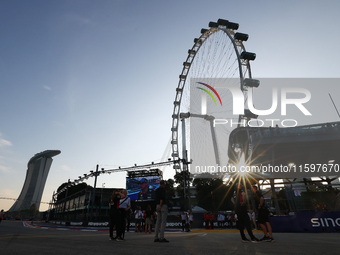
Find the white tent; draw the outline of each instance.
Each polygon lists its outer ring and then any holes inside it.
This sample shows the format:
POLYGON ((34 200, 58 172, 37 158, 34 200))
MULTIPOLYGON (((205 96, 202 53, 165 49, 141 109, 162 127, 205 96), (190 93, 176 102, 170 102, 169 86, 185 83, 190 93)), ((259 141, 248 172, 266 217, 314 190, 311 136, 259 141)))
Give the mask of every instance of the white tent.
POLYGON ((203 208, 198 206, 196 206, 192 208, 192 213, 204 213, 208 211, 203 208))

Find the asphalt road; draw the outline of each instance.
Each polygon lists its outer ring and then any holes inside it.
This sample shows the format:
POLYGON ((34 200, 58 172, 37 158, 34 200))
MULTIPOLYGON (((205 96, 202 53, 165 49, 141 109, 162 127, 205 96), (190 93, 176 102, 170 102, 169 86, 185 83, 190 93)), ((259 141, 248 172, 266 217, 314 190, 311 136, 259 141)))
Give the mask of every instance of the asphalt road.
MULTIPOLYGON (((32 228, 24 227, 22 222, 16 221, 3 221, 0 225, 0 255, 15 254, 27 255, 34 254, 56 254, 60 255, 69 254, 80 254, 84 255, 91 254, 200 254, 285 254, 339 254, 340 250, 340 233, 323 233, 319 234, 311 233, 274 233, 275 243, 242 243, 240 236, 236 231, 230 233, 215 231, 195 230, 189 233, 175 232, 166 232, 165 237, 171 242, 167 243, 153 243, 153 234, 137 233, 132 232, 126 233, 125 242, 110 241, 108 235, 108 231, 88 231, 92 229, 85 229, 86 231, 32 228)), ((261 233, 254 233, 259 238, 263 237, 261 233)))

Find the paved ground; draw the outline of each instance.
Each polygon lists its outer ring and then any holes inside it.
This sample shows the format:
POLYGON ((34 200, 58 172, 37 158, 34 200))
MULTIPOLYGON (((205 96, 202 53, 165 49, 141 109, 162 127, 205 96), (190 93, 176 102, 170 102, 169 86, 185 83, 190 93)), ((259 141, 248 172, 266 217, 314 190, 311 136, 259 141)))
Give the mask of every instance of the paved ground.
MULTIPOLYGON (((80 254, 84 255, 93 254, 187 254, 272 254, 339 254, 340 250, 340 233, 324 233, 320 234, 306 233, 277 233, 274 235, 276 242, 272 243, 242 243, 238 231, 212 231, 198 230, 187 233, 177 232, 166 232, 166 238, 171 242, 167 243, 153 243, 153 234, 137 233, 131 232, 126 234, 126 238, 125 242, 109 241, 108 231, 94 231, 90 229, 84 229, 88 231, 47 229, 24 227, 22 222, 3 221, 0 225, 0 251, 1 255, 14 254, 28 255, 33 254, 80 254)), ((263 234, 257 233, 255 235, 260 238, 263 234)))

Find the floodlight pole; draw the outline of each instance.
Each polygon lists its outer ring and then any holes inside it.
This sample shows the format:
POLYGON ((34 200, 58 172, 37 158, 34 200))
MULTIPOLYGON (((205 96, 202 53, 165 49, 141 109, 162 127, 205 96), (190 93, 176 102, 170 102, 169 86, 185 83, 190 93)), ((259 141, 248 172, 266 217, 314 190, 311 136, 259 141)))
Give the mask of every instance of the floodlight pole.
POLYGON ((186 136, 185 121, 185 117, 184 117, 181 119, 182 123, 182 154, 183 172, 183 181, 184 187, 183 185, 184 197, 184 211, 186 208, 186 177, 187 165, 184 163, 187 161, 186 148, 186 136))
POLYGON ((55 213, 55 208, 54 195, 55 191, 53 191, 53 193, 51 201, 49 205, 49 212, 48 216, 47 221, 51 220, 51 216, 49 215, 51 215, 51 211, 54 210, 55 213))
POLYGON ((66 204, 67 202, 68 190, 70 183, 70 179, 69 179, 66 187, 67 187, 65 194, 63 211, 63 219, 65 219, 66 204))
MULTIPOLYGON (((190 117, 186 115, 188 114, 181 114, 182 128, 182 155, 183 173, 184 193, 184 209, 186 209, 186 200, 187 196, 186 191, 186 186, 187 182, 186 177, 188 176, 189 170, 188 165, 189 163, 187 159, 186 140, 186 139, 185 118, 190 117)), ((191 210, 190 191, 190 178, 188 181, 188 210, 192 211, 191 210)))
POLYGON ((91 202, 91 206, 90 221, 92 221, 93 211, 94 203, 95 199, 95 195, 96 187, 98 172, 99 166, 97 163, 96 169, 95 176, 94 174, 95 178, 93 192, 91 202))

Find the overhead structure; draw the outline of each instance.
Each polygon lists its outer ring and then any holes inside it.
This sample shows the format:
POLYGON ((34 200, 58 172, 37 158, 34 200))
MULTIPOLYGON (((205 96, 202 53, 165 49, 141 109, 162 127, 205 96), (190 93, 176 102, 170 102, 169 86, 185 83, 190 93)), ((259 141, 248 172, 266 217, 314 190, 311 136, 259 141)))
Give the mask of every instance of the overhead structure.
POLYGON ((169 157, 168 161, 160 162, 152 162, 149 164, 139 165, 135 164, 134 166, 128 167, 120 167, 113 169, 106 169, 102 168, 101 170, 94 171, 92 170, 82 176, 78 176, 78 178, 73 180, 74 181, 68 180, 67 185, 66 185, 58 191, 53 194, 53 200, 57 200, 57 196, 68 189, 68 188, 77 184, 85 181, 90 178, 100 176, 98 175, 105 174, 109 174, 117 172, 127 172, 128 176, 133 176, 138 175, 143 172, 145 173, 148 172, 151 174, 155 173, 155 175, 159 175, 160 174, 159 170, 154 168, 156 168, 162 166, 166 166, 174 164, 174 163, 169 157), (149 171, 145 169, 150 169, 150 171, 149 171))

